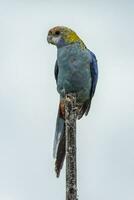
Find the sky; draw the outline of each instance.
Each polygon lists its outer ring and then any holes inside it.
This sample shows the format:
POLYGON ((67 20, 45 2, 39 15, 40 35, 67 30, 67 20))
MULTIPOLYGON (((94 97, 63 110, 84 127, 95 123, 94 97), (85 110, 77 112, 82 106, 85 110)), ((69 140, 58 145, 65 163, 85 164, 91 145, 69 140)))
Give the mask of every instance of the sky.
POLYGON ((57 25, 63 25, 72 28, 83 40, 87 47, 95 53, 97 57, 99 68, 99 79, 95 95, 92 102, 92 106, 89 115, 77 122, 77 151, 78 185, 78 193, 79 199, 102 200, 119 200, 134 199, 134 119, 134 61, 133 57, 134 49, 134 28, 133 24, 134 18, 134 1, 130 0, 115 1, 79 0, 69 1, 35 0, 0 0, 0 111, 0 200, 35 200, 54 199, 56 200, 65 199, 65 167, 64 167, 58 180, 55 176, 54 169, 54 162, 52 154, 55 125, 59 99, 54 78, 54 66, 57 53, 55 47, 48 44, 46 40, 47 34, 49 29, 57 25))

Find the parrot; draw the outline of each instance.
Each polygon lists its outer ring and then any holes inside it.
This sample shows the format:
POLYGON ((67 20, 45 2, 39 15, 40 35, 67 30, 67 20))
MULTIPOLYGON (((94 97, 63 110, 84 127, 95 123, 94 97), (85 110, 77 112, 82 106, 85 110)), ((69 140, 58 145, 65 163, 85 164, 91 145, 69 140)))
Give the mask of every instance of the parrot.
POLYGON ((81 119, 84 114, 87 116, 91 106, 91 102, 95 92, 98 78, 98 66, 96 57, 94 53, 88 49, 84 43, 80 38, 75 31, 65 26, 55 26, 48 31, 47 42, 57 47, 57 58, 55 63, 54 74, 56 82, 58 92, 60 96, 60 99, 56 124, 55 136, 54 140, 53 151, 53 156, 55 160, 55 168, 56 176, 59 177, 61 169, 62 169, 65 157, 66 151, 65 146, 66 142, 65 129, 65 110, 64 99, 66 94, 72 93, 76 93, 77 115, 77 119, 81 119))

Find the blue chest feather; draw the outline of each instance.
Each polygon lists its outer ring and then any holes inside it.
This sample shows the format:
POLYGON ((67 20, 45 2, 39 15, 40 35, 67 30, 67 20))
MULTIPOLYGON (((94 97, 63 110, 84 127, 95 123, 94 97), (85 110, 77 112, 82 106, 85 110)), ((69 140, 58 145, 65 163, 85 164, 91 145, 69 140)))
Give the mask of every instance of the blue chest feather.
POLYGON ((73 92, 80 93, 83 97, 85 99, 90 96, 89 95, 91 85, 91 81, 90 62, 90 57, 89 53, 87 49, 84 49, 84 50, 80 48, 79 44, 72 44, 74 45, 70 45, 58 49, 58 54, 57 59, 59 70, 58 74, 58 78, 57 85, 58 91, 62 96, 62 93, 71 92, 73 92))

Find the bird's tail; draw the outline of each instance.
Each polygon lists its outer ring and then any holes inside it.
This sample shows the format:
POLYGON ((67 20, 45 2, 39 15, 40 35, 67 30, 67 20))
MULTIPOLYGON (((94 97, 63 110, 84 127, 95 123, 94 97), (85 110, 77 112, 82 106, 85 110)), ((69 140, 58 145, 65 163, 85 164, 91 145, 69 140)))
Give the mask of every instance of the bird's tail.
POLYGON ((55 161, 55 169, 57 177, 59 177, 60 173, 60 171, 62 168, 65 156, 65 140, 66 142, 65 137, 65 123, 63 114, 62 110, 63 106, 61 105, 64 105, 60 102, 58 114, 56 124, 55 136, 54 141, 53 155, 56 160, 55 161))

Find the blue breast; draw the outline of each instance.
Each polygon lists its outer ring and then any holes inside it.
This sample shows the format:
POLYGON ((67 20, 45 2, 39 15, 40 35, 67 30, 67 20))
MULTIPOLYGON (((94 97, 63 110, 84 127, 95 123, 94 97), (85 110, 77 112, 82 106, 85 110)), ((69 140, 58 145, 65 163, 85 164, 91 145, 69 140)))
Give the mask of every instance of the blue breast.
POLYGON ((91 87, 91 81, 90 62, 90 58, 89 51, 86 49, 81 49, 78 43, 74 43, 76 44, 69 45, 58 49, 58 54, 57 58, 59 71, 58 72, 57 88, 59 93, 63 96, 66 93, 74 92, 78 94, 80 99, 84 100, 83 101, 88 98, 89 98, 89 95, 91 87))

